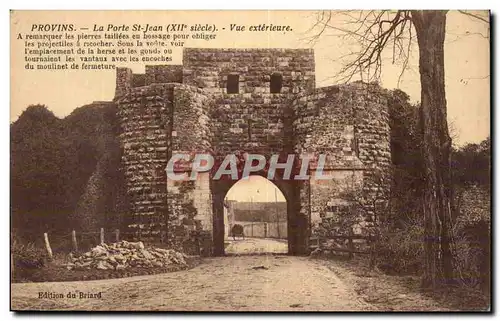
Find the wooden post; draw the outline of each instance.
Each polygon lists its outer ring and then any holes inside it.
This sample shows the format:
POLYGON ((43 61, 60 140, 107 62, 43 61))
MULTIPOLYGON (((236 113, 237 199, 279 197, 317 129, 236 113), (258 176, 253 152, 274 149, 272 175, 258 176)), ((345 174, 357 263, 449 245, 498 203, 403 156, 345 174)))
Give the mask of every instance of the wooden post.
POLYGON ((74 229, 72 232, 72 244, 74 252, 77 253, 78 251, 78 246, 76 236, 76 232, 74 229))
POLYGON ((53 258, 53 254, 51 249, 48 237, 48 234, 46 233, 44 233, 44 240, 46 248, 46 249, 48 253, 49 258, 51 259, 53 258))
POLYGON ((101 228, 100 231, 100 244, 104 244, 104 228, 101 228))
POLYGON ((115 242, 119 242, 119 236, 120 232, 119 229, 115 229, 115 242))
POLYGON ((280 239, 279 221, 279 215, 277 205, 277 189, 275 186, 274 191, 275 197, 275 201, 274 205, 276 221, 277 231, 277 239, 280 239))

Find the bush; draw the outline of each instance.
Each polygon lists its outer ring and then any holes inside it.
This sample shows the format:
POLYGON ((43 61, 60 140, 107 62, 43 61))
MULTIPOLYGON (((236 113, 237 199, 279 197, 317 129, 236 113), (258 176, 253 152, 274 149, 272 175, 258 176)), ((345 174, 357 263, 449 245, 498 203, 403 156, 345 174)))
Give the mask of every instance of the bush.
POLYGON ((378 261, 377 267, 389 274, 418 274, 422 267, 423 251, 423 226, 415 222, 416 223, 406 225, 398 230, 382 232, 380 237, 375 247, 376 256, 378 261))
POLYGON ((30 242, 28 243, 23 243, 18 240, 14 239, 11 245, 11 251, 13 268, 12 275, 13 280, 18 280, 27 278, 31 274, 33 270, 43 268, 48 260, 45 250, 41 248, 36 246, 35 243, 30 242))
POLYGON ((490 248, 490 222, 485 220, 471 221, 467 221, 459 220, 454 228, 455 234, 455 266, 458 276, 460 282, 465 286, 487 292, 490 290, 490 259, 491 255, 490 248))
POLYGON ((490 246, 491 240, 491 216, 490 191, 488 187, 469 186, 460 191, 460 195, 457 210, 457 218, 453 227, 453 231, 455 247, 454 256, 457 275, 461 284, 469 288, 480 289, 485 292, 489 292, 491 250, 490 246))

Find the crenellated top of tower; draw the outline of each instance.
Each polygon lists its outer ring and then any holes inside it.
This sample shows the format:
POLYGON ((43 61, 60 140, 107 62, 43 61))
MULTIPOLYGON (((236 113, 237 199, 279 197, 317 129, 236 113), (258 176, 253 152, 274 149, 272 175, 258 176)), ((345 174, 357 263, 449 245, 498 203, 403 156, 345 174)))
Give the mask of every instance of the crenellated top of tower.
POLYGON ((130 68, 116 68, 116 78, 115 99, 124 95, 132 88, 146 86, 157 83, 183 83, 183 65, 146 65, 144 74, 134 74, 130 68))

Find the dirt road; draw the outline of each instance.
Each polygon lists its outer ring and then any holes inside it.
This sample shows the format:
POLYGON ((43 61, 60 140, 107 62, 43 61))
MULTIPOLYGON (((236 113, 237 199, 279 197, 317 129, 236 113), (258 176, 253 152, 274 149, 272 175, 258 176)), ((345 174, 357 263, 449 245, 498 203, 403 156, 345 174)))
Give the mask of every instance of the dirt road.
POLYGON ((37 283, 12 284, 12 308, 16 310, 28 309, 87 310, 182 310, 201 311, 213 310, 239 311, 258 310, 271 311, 275 310, 354 311, 372 310, 371 306, 358 298, 354 291, 329 269, 317 261, 308 258, 276 255, 262 255, 258 256, 237 256, 207 259, 203 264, 191 270, 164 274, 118 279, 78 282, 37 283), (39 292, 58 294, 64 298, 39 298, 39 292), (79 298, 79 292, 100 294, 100 298, 79 298), (68 293, 75 293, 78 298, 67 298, 68 293))
POLYGON ((89 281, 13 284, 11 289, 12 297, 11 305, 14 310, 107 310, 130 311, 136 310, 157 311, 333 311, 440 311, 446 310, 436 302, 407 287, 407 278, 400 278, 381 275, 370 271, 364 271, 336 260, 319 260, 306 257, 297 257, 280 254, 262 254, 266 252, 284 253, 288 250, 286 242, 269 239, 247 239, 230 240, 225 252, 232 256, 205 259, 202 264, 190 270, 162 274, 116 279, 89 281), (252 253, 261 255, 244 255, 252 253))

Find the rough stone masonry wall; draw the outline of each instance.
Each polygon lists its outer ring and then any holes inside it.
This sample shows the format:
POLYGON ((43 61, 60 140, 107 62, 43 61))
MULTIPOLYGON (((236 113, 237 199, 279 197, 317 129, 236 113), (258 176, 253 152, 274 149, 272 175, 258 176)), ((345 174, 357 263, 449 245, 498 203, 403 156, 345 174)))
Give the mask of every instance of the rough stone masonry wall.
POLYGON ((295 94, 305 91, 312 91, 315 87, 315 67, 313 50, 309 49, 203 49, 185 48, 184 52, 183 61, 184 70, 183 75, 184 83, 202 88, 207 92, 214 93, 222 93, 226 92, 227 75, 235 73, 240 75, 240 93, 270 93, 269 83, 271 74, 280 73, 283 77, 283 84, 282 93, 291 93, 295 94))
POLYGON ((150 86, 129 88, 126 94, 118 98, 119 109, 118 113, 121 129, 120 140, 123 148, 122 163, 131 207, 129 215, 124 218, 128 236, 133 239, 163 238, 161 233, 165 230, 166 219, 166 176, 165 169, 168 158, 169 139, 173 93, 173 84, 155 84, 150 86))
POLYGON ((208 173, 200 174, 199 179, 193 182, 187 181, 175 182, 167 179, 165 169, 172 153, 188 153, 192 155, 196 152, 211 152, 211 129, 209 113, 212 103, 201 89, 176 83, 159 83, 170 81, 182 81, 182 70, 177 66, 147 66, 145 75, 133 74, 129 69, 121 68, 117 69, 116 99, 119 104, 119 116, 121 120, 121 139, 123 150, 122 164, 124 168, 128 191, 131 201, 130 215, 124 220, 131 238, 146 239, 150 237, 166 241, 174 246, 179 246, 186 235, 186 226, 197 220, 203 230, 212 230, 211 198, 208 173), (144 79, 145 86, 138 87, 137 79, 144 79))
POLYGON ((283 111, 289 100, 285 94, 220 94, 215 97, 216 106, 213 111, 212 116, 214 120, 214 146, 215 154, 221 157, 236 151, 243 151, 249 153, 256 153, 266 155, 282 152, 285 143, 284 126, 285 121, 283 111))
POLYGON ((356 82, 350 85, 353 89, 352 94, 352 99, 346 103, 354 108, 356 147, 359 158, 367 168, 363 173, 364 179, 363 190, 365 207, 367 210, 367 220, 371 221, 377 213, 380 215, 387 202, 389 195, 391 171, 390 133, 388 100, 390 92, 382 88, 377 84, 369 84, 360 82, 356 82))
POLYGON ((116 68, 116 80, 115 95, 115 99, 121 97, 127 93, 132 87, 132 82, 133 74, 131 69, 129 68, 116 68))
POLYGON ((326 168, 342 169, 349 169, 354 168, 361 169, 363 164, 359 160, 354 150, 354 130, 355 124, 353 107, 346 106, 345 102, 351 98, 351 91, 349 86, 333 86, 329 87, 319 88, 312 94, 306 94, 295 100, 292 105, 294 110, 293 128, 295 136, 294 149, 297 154, 309 154, 316 156, 323 154, 327 155, 327 159, 326 168))
MULTIPOLYGON (((205 153, 212 154, 211 139, 211 124, 209 113, 212 106, 212 101, 201 89, 176 83, 174 90, 174 100, 173 104, 171 150, 172 154, 179 153, 190 154, 193 158, 196 153, 205 153)), ((203 230, 212 230, 212 217, 211 196, 209 182, 209 173, 201 173, 196 181, 187 180, 177 181, 167 179, 168 229, 168 239, 179 246, 188 239, 188 228, 195 222, 203 230)), ((191 168, 185 166, 176 173, 190 175, 191 168)))
POLYGON ((149 85, 155 83, 183 83, 183 65, 149 65, 145 67, 145 85, 149 85))
POLYGON ((214 153, 221 158, 230 153, 238 151, 268 155, 283 152, 286 141, 285 131, 286 121, 285 110, 296 93, 313 90, 315 85, 314 70, 314 56, 312 50, 280 49, 184 49, 184 81, 188 84, 202 88, 206 92, 213 93, 216 105, 211 116, 214 124, 214 153), (239 94, 228 94, 226 89, 228 74, 239 74, 239 94), (270 93, 270 78, 273 73, 279 73, 283 77, 281 93, 270 93))
MULTIPOLYGON (((325 224, 334 215, 330 210, 333 206, 342 205, 347 192, 353 198, 372 197, 374 190, 373 181, 370 180, 374 168, 387 171, 386 166, 390 160, 390 154, 385 153, 390 147, 388 138, 389 129, 385 111, 387 111, 387 102, 383 100, 384 92, 378 88, 368 85, 355 83, 347 85, 319 88, 312 94, 301 95, 292 104, 294 114, 293 123, 296 153, 317 156, 321 154, 326 154, 327 160, 323 171, 325 175, 333 176, 332 180, 319 180, 311 179, 308 187, 306 183, 302 188, 310 188, 310 193, 300 193, 301 198, 308 197, 299 201, 303 204, 310 202, 311 226, 313 230, 321 224, 325 224)), ((315 170, 315 164, 311 164, 311 171, 315 170)), ((367 211, 373 211, 367 204, 367 211)))
POLYGON ((116 79, 115 98, 121 97, 128 92, 131 88, 147 86, 152 84, 173 83, 182 83, 183 77, 183 65, 146 65, 144 74, 134 74, 130 68, 116 68, 116 79))

